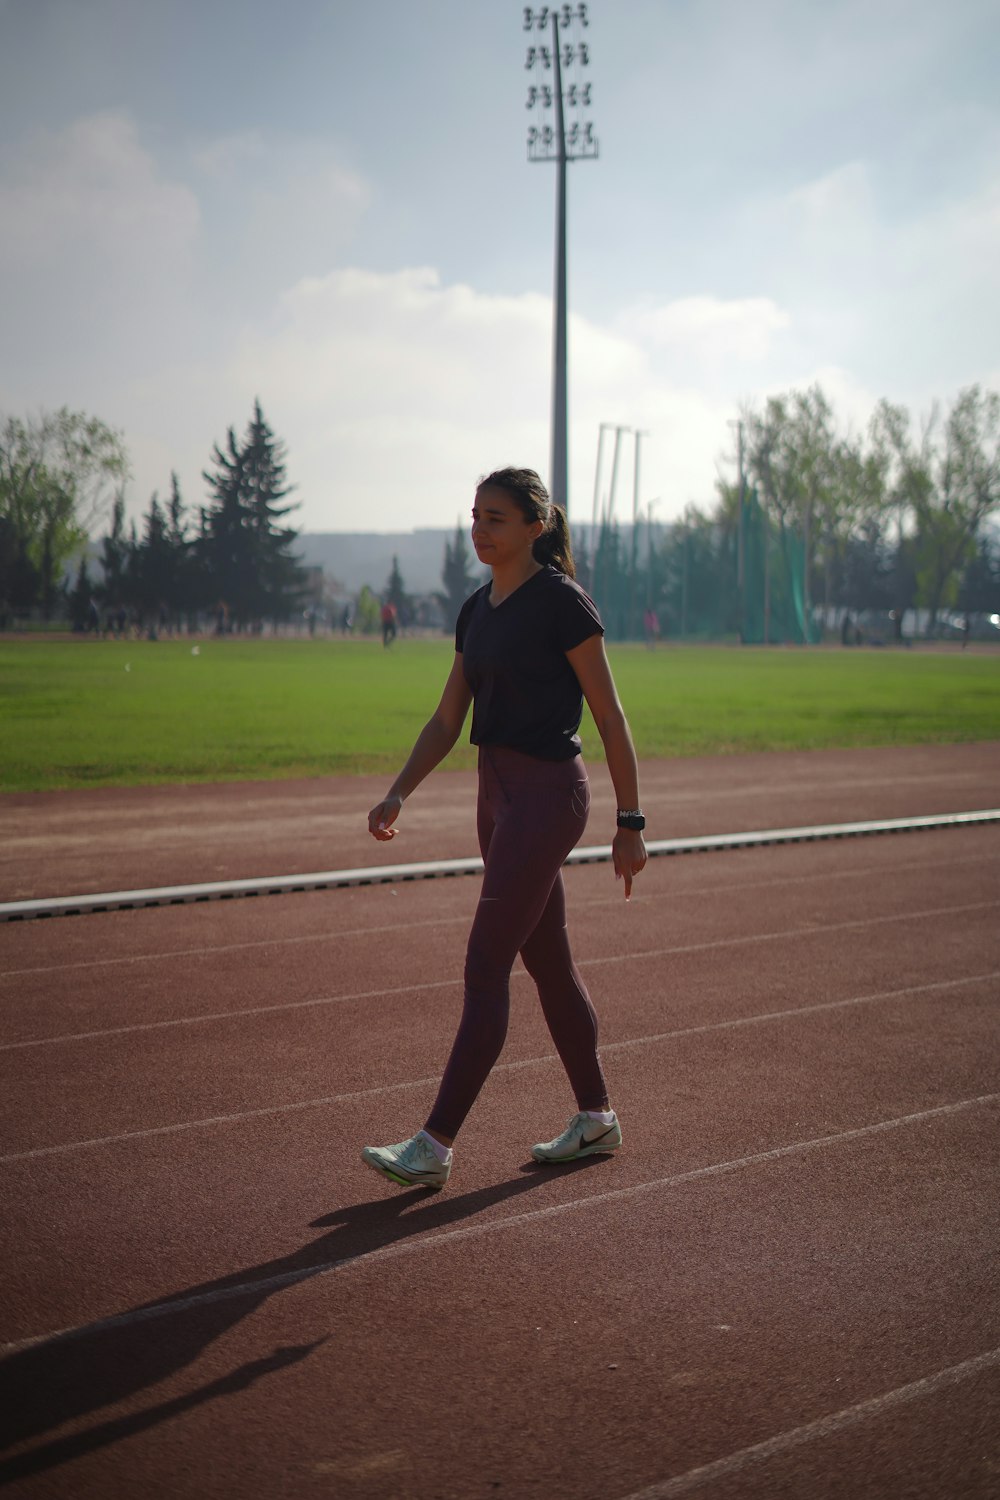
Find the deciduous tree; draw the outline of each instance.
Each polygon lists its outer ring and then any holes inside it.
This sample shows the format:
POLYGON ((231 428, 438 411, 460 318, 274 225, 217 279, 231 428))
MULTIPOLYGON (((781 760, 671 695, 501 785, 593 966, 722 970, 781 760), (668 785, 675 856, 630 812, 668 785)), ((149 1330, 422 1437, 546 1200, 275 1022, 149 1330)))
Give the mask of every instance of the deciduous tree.
POLYGON ((5 550, 7 576, 0 578, 0 593, 21 594, 34 575, 34 597, 20 602, 41 605, 47 616, 51 613, 65 564, 86 542, 92 529, 105 517, 116 495, 120 495, 130 470, 122 437, 97 418, 63 408, 26 419, 10 416, 0 421, 0 511, 10 543, 5 550))

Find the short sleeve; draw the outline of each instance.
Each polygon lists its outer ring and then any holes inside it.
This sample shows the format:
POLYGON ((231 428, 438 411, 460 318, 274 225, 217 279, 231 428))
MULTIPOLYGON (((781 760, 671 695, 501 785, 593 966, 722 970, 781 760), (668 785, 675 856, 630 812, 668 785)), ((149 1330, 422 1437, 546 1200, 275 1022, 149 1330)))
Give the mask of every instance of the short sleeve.
POLYGON ((604 628, 597 606, 587 593, 572 580, 564 576, 557 591, 556 632, 559 645, 563 652, 571 651, 593 635, 604 635, 604 628))

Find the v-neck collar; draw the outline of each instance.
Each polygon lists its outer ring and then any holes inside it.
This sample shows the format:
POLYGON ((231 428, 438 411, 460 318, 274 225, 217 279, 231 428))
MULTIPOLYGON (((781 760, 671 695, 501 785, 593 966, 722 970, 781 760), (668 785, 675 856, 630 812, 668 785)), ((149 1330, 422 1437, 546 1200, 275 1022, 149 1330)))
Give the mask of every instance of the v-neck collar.
POLYGON ((495 612, 547 570, 544 563, 537 571, 525 579, 513 590, 496 603, 492 602, 490 596, 492 589, 492 582, 486 586, 486 592, 485 596, 487 606, 491 612, 495 612))

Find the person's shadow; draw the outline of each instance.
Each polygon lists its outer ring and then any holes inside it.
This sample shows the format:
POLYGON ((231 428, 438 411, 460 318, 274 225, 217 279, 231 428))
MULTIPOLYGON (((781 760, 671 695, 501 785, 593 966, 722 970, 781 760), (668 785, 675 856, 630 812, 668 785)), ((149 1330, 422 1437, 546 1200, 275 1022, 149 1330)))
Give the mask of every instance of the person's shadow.
MULTIPOLYGON (((185 1368, 215 1341, 279 1291, 420 1234, 432 1234, 552 1180, 551 1168, 531 1166, 507 1182, 461 1195, 440 1195, 418 1188, 335 1210, 313 1221, 310 1227, 329 1230, 292 1253, 199 1285, 14 1351, 0 1360, 0 1450, 20 1446, 68 1422, 127 1399, 185 1368)), ((280 1347, 197 1389, 126 1416, 120 1416, 0 1460, 0 1486, 42 1472, 136 1434, 202 1404, 239 1391, 281 1369, 305 1359, 331 1336, 327 1332, 310 1343, 280 1347)), ((560 1173, 585 1170, 608 1158, 596 1156, 560 1167, 560 1173)))

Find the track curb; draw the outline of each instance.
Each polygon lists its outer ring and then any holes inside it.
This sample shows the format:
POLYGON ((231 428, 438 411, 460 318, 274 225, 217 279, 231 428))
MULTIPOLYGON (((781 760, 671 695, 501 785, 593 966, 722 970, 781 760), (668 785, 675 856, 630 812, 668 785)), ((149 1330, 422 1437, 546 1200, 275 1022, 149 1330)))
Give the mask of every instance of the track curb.
MULTIPOLYGON (((483 859, 476 857, 338 870, 322 872, 44 898, 0 903, 0 923, 223 900, 471 875, 482 873, 483 859)), ((646 842, 649 858, 715 852, 772 845, 934 830, 1000 822, 1000 808, 961 813, 784 828, 646 842)), ((573 849, 566 861, 566 865, 607 862, 612 858, 610 844, 573 849)))

